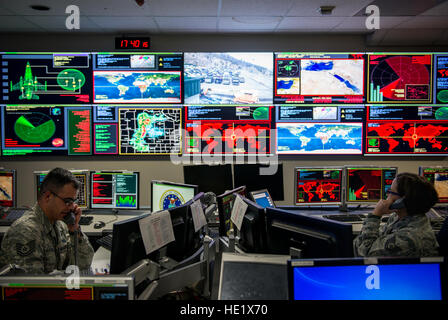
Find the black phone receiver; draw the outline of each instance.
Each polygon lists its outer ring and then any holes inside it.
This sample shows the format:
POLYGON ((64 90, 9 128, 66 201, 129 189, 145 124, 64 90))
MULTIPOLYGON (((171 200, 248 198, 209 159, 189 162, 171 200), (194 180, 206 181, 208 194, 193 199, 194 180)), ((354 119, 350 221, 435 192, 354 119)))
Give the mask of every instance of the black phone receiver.
POLYGON ((74 225, 75 223, 75 215, 73 211, 70 211, 63 219, 64 222, 68 225, 74 225))
POLYGON ((400 198, 393 202, 389 208, 390 210, 399 209, 405 208, 404 197, 400 198))

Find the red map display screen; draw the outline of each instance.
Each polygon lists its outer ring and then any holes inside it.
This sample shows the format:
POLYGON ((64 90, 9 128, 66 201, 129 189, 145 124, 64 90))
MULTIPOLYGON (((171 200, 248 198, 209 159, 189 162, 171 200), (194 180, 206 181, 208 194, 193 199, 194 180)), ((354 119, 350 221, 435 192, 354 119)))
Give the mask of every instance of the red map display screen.
POLYGON ((448 108, 444 107, 426 106, 422 107, 412 106, 369 106, 366 128, 366 154, 448 154, 448 108))
POLYGON ((323 204, 328 203, 335 204, 341 202, 341 198, 342 168, 336 169, 296 168, 296 182, 295 203, 296 205, 307 204, 323 204))
POLYGON ((368 54, 369 80, 368 103, 379 103, 383 102, 392 103, 397 103, 401 102, 410 103, 420 103, 424 102, 428 103, 432 102, 432 54, 368 54))
POLYGON ((192 154, 196 153, 209 154, 271 154, 271 131, 273 118, 272 113, 273 107, 267 106, 233 107, 232 106, 218 107, 189 106, 185 108, 186 115, 185 132, 186 136, 185 141, 185 152, 192 154))

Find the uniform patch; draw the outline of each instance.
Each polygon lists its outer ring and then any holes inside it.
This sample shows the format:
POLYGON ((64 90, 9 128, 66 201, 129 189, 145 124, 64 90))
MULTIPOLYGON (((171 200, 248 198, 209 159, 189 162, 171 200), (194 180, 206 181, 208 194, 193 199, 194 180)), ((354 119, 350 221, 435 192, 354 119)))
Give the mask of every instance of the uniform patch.
POLYGON ((19 256, 24 257, 28 256, 35 251, 35 241, 33 240, 25 244, 17 243, 16 246, 16 251, 19 256))

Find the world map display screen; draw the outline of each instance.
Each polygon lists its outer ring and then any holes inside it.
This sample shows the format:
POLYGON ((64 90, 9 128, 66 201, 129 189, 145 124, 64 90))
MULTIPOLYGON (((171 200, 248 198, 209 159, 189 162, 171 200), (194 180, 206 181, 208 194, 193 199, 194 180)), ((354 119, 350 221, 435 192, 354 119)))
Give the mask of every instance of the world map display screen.
POLYGON ((275 53, 274 103, 364 103, 365 83, 365 55, 361 53, 275 53))
POLYGON ((10 53, 1 55, 2 95, 1 93, 2 100, 6 104, 87 104, 92 102, 92 68, 91 55, 88 53, 10 53))
POLYGON ((357 203, 368 202, 366 203, 375 202, 387 198, 387 190, 389 190, 395 177, 397 172, 397 168, 391 167, 392 168, 354 167, 350 167, 346 169, 346 203, 357 203))
POLYGON ((92 155, 91 130, 92 116, 90 107, 81 106, 73 107, 47 106, 4 106, 2 109, 1 119, 2 127, 2 143, 3 155, 83 155, 92 155))
POLYGON ((438 203, 448 203, 448 167, 419 167, 420 175, 433 184, 437 192, 439 198, 438 203))
POLYGON ((320 105, 322 106, 299 106, 283 105, 277 107, 277 133, 276 138, 277 143, 276 148, 277 154, 362 154, 363 146, 363 121, 365 117, 364 106, 355 106, 351 107, 320 105))
POLYGON ((182 103, 182 79, 183 57, 181 53, 177 54, 161 53, 142 54, 98 53, 93 55, 94 64, 93 71, 93 103, 140 103, 151 104, 168 103, 172 104, 177 103, 182 103))
POLYGON ((374 155, 390 154, 393 155, 409 155, 448 154, 448 107, 444 106, 424 105, 426 106, 368 106, 368 114, 366 126, 366 150, 365 154, 374 155))
POLYGON ((273 106, 185 106, 186 119, 185 124, 185 131, 187 136, 185 139, 185 153, 220 154, 269 154, 272 152, 271 145, 271 130, 273 127, 273 106))
POLYGON ((295 177, 296 181, 295 188, 295 205, 309 205, 316 204, 320 205, 329 204, 340 204, 342 201, 341 189, 342 191, 342 184, 343 168, 315 168, 295 168, 295 177))
POLYGON ((381 54, 374 53, 368 55, 368 78, 369 89, 367 91, 368 96, 367 103, 432 103, 432 54, 403 54, 397 53, 393 54, 389 53, 381 54))

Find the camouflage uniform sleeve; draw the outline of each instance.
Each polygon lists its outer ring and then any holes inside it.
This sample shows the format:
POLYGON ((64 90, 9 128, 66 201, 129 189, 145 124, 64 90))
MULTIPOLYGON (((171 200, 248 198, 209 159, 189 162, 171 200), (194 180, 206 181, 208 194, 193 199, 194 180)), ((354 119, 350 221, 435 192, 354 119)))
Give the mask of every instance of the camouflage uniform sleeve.
MULTIPOLYGON (((78 240, 78 244, 77 248, 78 252, 78 267, 82 270, 88 270, 90 267, 93 259, 94 251, 89 241, 87 236, 81 231, 81 233, 78 240)), ((75 256, 74 247, 75 235, 70 235, 71 248, 72 248, 70 256, 70 264, 75 265, 75 256)))
POLYGON ((1 251, 4 256, 2 261, 8 264, 13 264, 17 265, 23 269, 28 273, 37 274, 44 274, 45 272, 43 257, 44 257, 44 251, 41 244, 40 235, 39 231, 28 225, 21 223, 23 224, 12 225, 6 234, 1 245, 2 250, 1 251))

